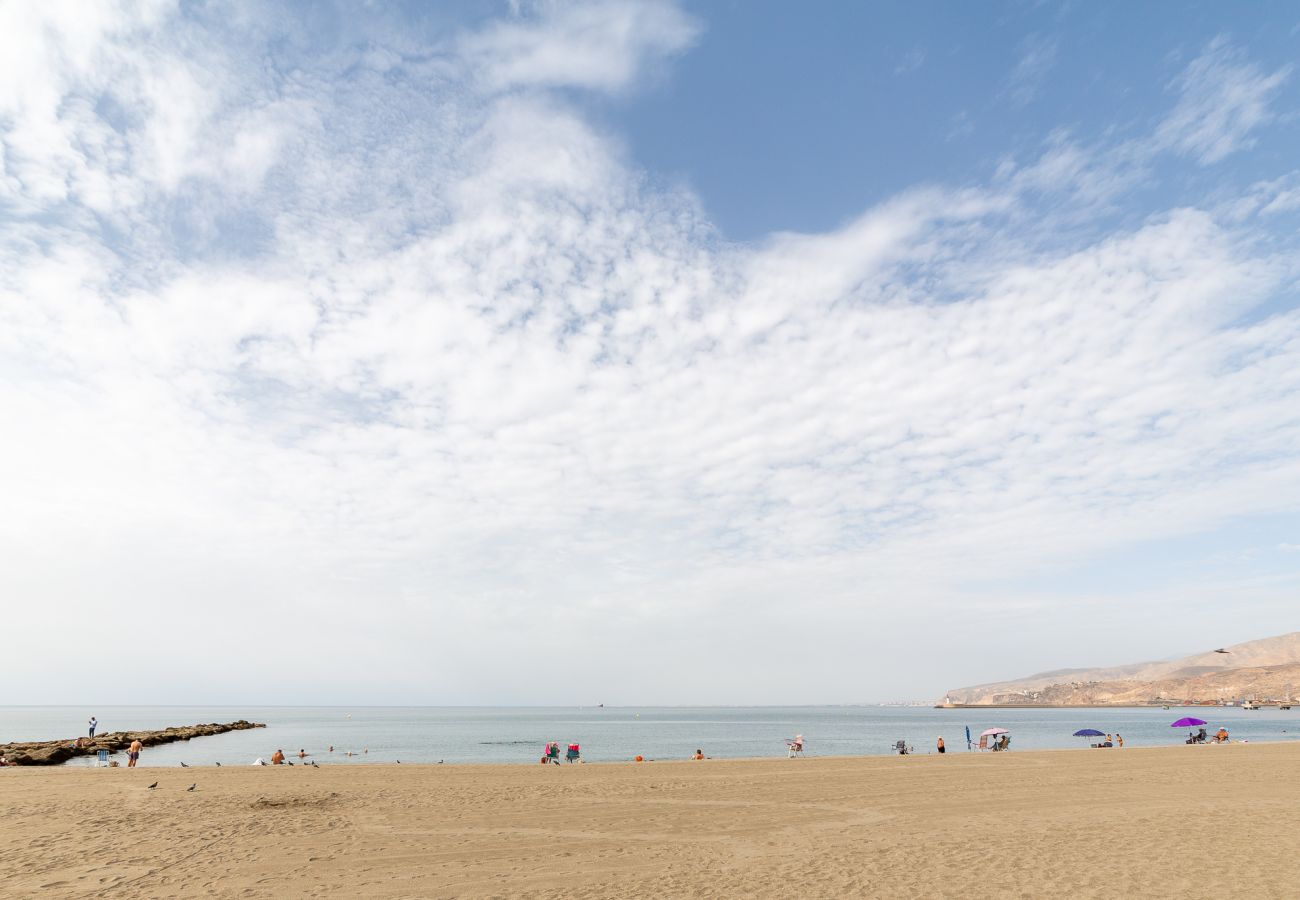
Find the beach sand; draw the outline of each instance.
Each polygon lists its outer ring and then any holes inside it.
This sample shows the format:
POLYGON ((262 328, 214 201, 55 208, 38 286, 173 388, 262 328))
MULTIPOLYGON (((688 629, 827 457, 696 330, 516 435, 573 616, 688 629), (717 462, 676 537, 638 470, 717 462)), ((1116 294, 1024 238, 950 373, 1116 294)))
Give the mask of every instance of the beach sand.
POLYGON ((0 894, 7 897, 677 897, 1225 897, 1297 897, 1300 890, 1300 744, 1235 745, 897 757, 723 760, 561 766, 367 766, 0 770, 0 894))

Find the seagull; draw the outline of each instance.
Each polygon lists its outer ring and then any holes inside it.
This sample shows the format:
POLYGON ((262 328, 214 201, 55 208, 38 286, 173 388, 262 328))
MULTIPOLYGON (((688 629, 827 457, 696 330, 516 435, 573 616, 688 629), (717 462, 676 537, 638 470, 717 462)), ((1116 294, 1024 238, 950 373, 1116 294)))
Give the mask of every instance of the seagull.
POLYGON ((1226 649, 1220 648, 1212 651, 1219 654, 1229 654, 1232 652, 1226 649))
POLYGON ((188 767, 188 765, 182 761, 181 763, 180 761, 180 767, 188 767))
POLYGON ((158 782, 155 782, 148 786, 148 789, 152 790, 156 788, 158 786, 158 782))
POLYGON ((194 792, 197 786, 197 783, 193 783, 187 788, 187 792, 194 792))
POLYGON ((313 761, 311 764, 312 767, 319 768, 318 764, 313 761))

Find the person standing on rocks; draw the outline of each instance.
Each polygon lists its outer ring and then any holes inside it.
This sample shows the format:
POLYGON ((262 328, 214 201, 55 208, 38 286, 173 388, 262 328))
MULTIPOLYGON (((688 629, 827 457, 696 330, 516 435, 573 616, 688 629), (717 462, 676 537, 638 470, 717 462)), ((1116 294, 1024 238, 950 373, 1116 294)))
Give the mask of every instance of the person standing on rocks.
POLYGON ((138 738, 133 740, 128 749, 128 768, 132 768, 136 767, 143 745, 138 738))
POLYGON ((89 730, 89 737, 93 739, 97 728, 97 718, 92 715, 89 720, 88 724, 89 730))

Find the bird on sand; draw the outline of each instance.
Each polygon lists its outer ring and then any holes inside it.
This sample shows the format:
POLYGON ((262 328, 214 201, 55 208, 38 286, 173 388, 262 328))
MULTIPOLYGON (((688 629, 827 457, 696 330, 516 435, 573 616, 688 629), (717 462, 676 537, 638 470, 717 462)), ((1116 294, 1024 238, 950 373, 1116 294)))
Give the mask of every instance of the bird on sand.
POLYGON ((148 786, 148 789, 152 790, 156 788, 158 786, 158 782, 155 782, 148 786))
POLYGON ((192 792, 196 790, 197 784, 198 783, 193 783, 185 790, 188 792, 192 792))
POLYGON ((188 765, 182 761, 181 763, 180 761, 180 767, 188 767, 188 765))
POLYGON ((215 765, 220 768, 221 764, 220 762, 216 762, 215 765))
POLYGON ((312 762, 311 765, 312 767, 319 768, 318 764, 314 762, 312 762))

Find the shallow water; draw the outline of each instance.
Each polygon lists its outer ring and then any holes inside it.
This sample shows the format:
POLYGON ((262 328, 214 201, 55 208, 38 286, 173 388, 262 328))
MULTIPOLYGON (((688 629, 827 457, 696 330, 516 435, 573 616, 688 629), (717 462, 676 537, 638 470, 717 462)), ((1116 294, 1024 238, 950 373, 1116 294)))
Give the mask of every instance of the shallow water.
MULTIPOLYGON (((89 715, 98 715, 100 733, 243 719, 266 723, 268 727, 145 749, 141 766, 247 764, 282 747, 291 760, 301 747, 323 764, 464 762, 537 764, 545 741, 579 742, 586 761, 628 760, 639 754, 649 759, 688 758, 697 747, 713 758, 785 756, 785 739, 803 733, 809 755, 880 755, 889 753, 895 740, 905 739, 920 753, 934 752, 935 737, 943 735, 951 752, 966 752, 965 727, 975 736, 988 727, 1006 727, 1012 734, 1012 749, 1078 748, 1088 743, 1070 735, 1081 727, 1121 733, 1128 747, 1181 743, 1188 731, 1168 726, 1183 715, 1206 719, 1211 734, 1222 724, 1235 740, 1300 740, 1300 710, 1219 708, 1129 709, 941 709, 852 706, 816 707, 536 708, 284 707, 19 707, 0 707, 0 742, 82 736, 89 715)), ((93 759, 78 759, 69 765, 93 765, 93 759)))

